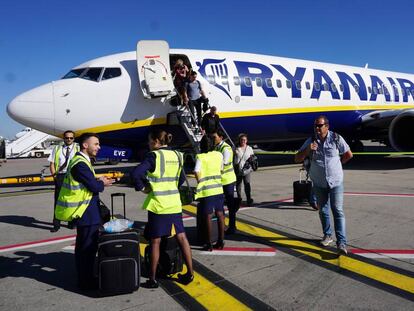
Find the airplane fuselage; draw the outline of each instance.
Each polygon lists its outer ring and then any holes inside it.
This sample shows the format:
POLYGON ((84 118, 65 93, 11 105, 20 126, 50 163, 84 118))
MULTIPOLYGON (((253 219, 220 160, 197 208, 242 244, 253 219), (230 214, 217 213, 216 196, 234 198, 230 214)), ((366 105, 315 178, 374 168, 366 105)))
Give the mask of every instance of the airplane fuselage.
MULTIPOLYGON (((170 50, 171 56, 186 57, 192 69, 199 73, 198 77, 210 100, 210 105, 216 106, 224 127, 232 138, 241 132, 249 133, 250 142, 297 142, 311 135, 313 120, 319 114, 327 115, 334 130, 352 139, 365 138, 360 130, 363 125, 363 116, 374 111, 413 109, 414 105, 414 75, 363 68, 245 53, 192 50, 170 50)), ((146 143, 149 126, 165 126, 167 114, 176 109, 162 98, 145 98, 140 87, 135 52, 126 52, 92 60, 73 68, 74 75, 44 85, 18 96, 9 104, 8 111, 13 118, 26 125, 57 136, 70 128, 78 134, 91 131, 99 133, 102 144, 135 148, 146 143), (94 68, 89 75, 75 75, 86 68, 94 68), (104 78, 107 68, 112 68, 116 74, 104 78)))

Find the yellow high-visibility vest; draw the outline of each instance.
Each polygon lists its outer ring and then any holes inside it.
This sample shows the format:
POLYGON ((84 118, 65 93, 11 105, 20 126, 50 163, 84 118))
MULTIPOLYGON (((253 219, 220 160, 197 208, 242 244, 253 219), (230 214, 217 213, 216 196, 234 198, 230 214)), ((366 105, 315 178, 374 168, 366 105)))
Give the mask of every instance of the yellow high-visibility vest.
MULTIPOLYGON (((64 147, 67 147, 64 145, 60 144, 55 147, 54 159, 54 163, 55 173, 58 173, 60 166, 60 156, 64 147)), ((80 148, 78 144, 74 142, 74 146, 73 146, 75 154, 80 151, 80 148)))
POLYGON ((218 151, 224 155, 223 152, 227 149, 230 153, 230 157, 229 162, 224 164, 223 172, 222 177, 222 182, 223 186, 236 182, 236 176, 234 171, 233 162, 233 151, 230 145, 223 141, 223 143, 215 148, 218 151))
POLYGON ((156 155, 156 163, 154 172, 148 172, 147 177, 151 187, 151 191, 148 195, 143 204, 143 208, 156 214, 173 214, 182 212, 182 206, 178 187, 179 179, 182 168, 180 163, 183 163, 183 157, 182 153, 169 150, 160 149, 152 152, 156 155))
POLYGON ((223 157, 221 153, 217 151, 212 151, 210 152, 201 154, 197 154, 197 159, 201 160, 201 167, 200 178, 197 187, 196 192, 195 199, 221 194, 223 193, 221 171, 223 157))
POLYGON ((71 169, 77 164, 81 162, 86 163, 95 176, 94 170, 90 162, 81 155, 77 154, 70 160, 67 172, 65 175, 63 183, 56 203, 55 214, 56 218, 63 221, 71 221, 77 218, 81 218, 89 204, 93 196, 92 192, 88 190, 85 186, 74 179, 71 173, 71 169))

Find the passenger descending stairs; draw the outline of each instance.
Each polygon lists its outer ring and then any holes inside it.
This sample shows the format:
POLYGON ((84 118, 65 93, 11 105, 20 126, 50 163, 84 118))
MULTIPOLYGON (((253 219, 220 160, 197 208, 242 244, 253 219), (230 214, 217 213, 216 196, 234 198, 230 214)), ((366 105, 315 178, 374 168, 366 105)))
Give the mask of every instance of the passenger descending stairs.
MULTIPOLYGON (((202 128, 198 124, 194 115, 188 107, 189 106, 178 106, 176 111, 168 114, 167 121, 168 125, 180 125, 186 134, 187 138, 191 145, 193 150, 196 154, 200 153, 200 143, 203 136, 202 128)), ((220 127, 223 132, 225 136, 224 138, 227 143, 235 150, 235 145, 220 122, 220 127)))

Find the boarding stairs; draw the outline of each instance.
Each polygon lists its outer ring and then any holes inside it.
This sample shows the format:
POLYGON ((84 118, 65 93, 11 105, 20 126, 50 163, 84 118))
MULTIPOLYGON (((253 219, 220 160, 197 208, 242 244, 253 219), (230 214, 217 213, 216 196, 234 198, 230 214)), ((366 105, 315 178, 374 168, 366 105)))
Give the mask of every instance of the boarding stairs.
POLYGON ((35 148, 42 145, 45 141, 52 137, 51 135, 33 129, 22 136, 10 143, 6 147, 6 158, 14 158, 21 157, 35 148))
POLYGON ((202 128, 198 124, 196 118, 189 108, 188 106, 177 106, 177 110, 168 114, 167 121, 168 125, 180 125, 187 137, 190 143, 193 150, 196 154, 200 153, 200 142, 203 136, 202 128))

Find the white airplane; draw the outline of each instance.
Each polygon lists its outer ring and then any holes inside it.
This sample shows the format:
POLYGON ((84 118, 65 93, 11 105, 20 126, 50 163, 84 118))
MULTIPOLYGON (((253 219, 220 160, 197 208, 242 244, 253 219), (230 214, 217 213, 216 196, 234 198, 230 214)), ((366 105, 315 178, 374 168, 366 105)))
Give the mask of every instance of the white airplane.
POLYGON ((111 55, 88 61, 72 69, 62 79, 45 84, 19 95, 8 104, 7 111, 12 118, 21 123, 52 135, 61 136, 66 129, 74 130, 78 136, 84 132, 99 132, 101 143, 109 156, 121 158, 128 157, 146 144, 149 126, 168 127, 177 137, 185 135, 180 127, 167 125, 167 114, 177 109, 169 104, 175 93, 170 67, 178 59, 182 59, 191 69, 196 71, 212 105, 217 107, 223 126, 233 139, 240 132, 248 133, 250 141, 268 149, 280 147, 290 148, 301 143, 313 133, 313 119, 322 113, 330 119, 331 129, 341 134, 353 144, 358 145, 361 139, 381 140, 399 151, 414 151, 414 141, 410 136, 414 131, 414 75, 410 74, 318 62, 246 53, 198 50, 170 49, 166 41, 138 41, 137 51, 111 55))

